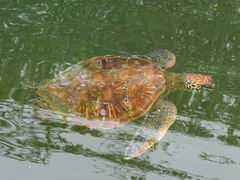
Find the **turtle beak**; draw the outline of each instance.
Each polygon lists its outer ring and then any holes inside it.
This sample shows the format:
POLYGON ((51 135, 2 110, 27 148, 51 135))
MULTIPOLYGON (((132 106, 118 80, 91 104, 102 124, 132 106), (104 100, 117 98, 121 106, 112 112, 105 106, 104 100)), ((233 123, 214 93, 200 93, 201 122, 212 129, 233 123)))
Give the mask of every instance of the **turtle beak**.
POLYGON ((209 76, 207 82, 206 82, 200 86, 203 88, 210 89, 215 87, 215 85, 213 81, 209 76))
POLYGON ((215 87, 215 84, 213 83, 209 84, 211 83, 206 83, 208 84, 203 84, 201 87, 203 88, 210 89, 215 87))
MULTIPOLYGON (((203 74, 200 74, 198 75, 199 77, 198 81, 201 87, 201 88, 206 89, 214 88, 215 86, 214 82, 213 82, 212 78, 207 75, 203 74)), ((197 80, 197 77, 196 78, 197 80)))

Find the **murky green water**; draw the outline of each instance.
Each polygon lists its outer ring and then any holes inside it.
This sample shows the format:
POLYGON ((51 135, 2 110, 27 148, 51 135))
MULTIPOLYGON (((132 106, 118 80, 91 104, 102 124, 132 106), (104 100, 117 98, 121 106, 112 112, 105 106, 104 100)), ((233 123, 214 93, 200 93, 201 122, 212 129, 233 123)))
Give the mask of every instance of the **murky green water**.
POLYGON ((92 0, 84 1, 67 0, 39 1, 2 0, 0 4, 0 167, 0 177, 10 180, 25 179, 140 179, 238 179, 240 168, 240 67, 240 1, 182 1, 132 0, 102 0, 96 1, 92 0), (36 126, 24 127, 19 125, 20 113, 29 100, 37 97, 34 91, 22 88, 22 82, 27 80, 38 81, 54 77, 61 70, 81 60, 100 55, 110 54, 127 56, 140 55, 162 48, 171 50, 177 57, 177 63, 171 71, 178 72, 186 72, 205 73, 212 76, 216 85, 215 89, 203 92, 174 92, 166 98, 178 107, 177 120, 160 142, 140 157, 129 161, 123 159, 124 150, 141 124, 141 120, 130 124, 124 127, 110 130, 96 130, 78 126, 56 119, 50 119, 36 126))

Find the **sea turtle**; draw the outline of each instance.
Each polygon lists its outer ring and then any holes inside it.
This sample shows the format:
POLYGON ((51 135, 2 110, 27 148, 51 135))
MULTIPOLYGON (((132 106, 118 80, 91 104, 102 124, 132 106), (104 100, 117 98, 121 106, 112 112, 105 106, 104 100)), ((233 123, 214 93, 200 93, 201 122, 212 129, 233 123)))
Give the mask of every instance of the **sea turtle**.
POLYGON ((95 57, 91 59, 80 62, 68 68, 62 72, 56 77, 37 87, 37 93, 47 105, 47 109, 51 109, 55 113, 62 119, 79 125, 83 125, 92 128, 96 128, 109 129, 123 126, 140 117, 145 116, 144 120, 141 126, 127 148, 125 153, 126 159, 130 159, 143 153, 154 144, 160 141, 175 120, 177 110, 174 104, 163 99, 166 94, 179 89, 188 90, 207 88, 212 88, 215 86, 212 80, 209 76, 202 74, 178 74, 165 71, 175 65, 175 55, 167 50, 158 50, 146 56, 138 57, 134 57, 114 56, 110 55, 95 57))

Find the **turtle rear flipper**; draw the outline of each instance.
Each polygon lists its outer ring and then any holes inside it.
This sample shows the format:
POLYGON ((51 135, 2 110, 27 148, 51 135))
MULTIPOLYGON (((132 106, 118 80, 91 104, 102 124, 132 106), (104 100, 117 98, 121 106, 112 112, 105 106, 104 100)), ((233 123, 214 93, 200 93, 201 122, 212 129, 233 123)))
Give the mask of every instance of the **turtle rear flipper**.
POLYGON ((39 123, 41 118, 40 119, 39 114, 37 108, 37 107, 32 106, 28 105, 25 105, 23 111, 21 112, 20 123, 23 126, 27 126, 34 125, 39 123))
POLYGON ((162 101, 159 103, 157 103, 158 108, 155 108, 154 110, 147 114, 141 126, 136 133, 134 138, 126 149, 125 153, 126 159, 131 159, 142 154, 154 144, 160 141, 174 121, 175 121, 177 111, 175 105, 167 101, 162 101))
POLYGON ((35 81, 31 81, 27 80, 21 83, 22 87, 23 87, 27 89, 31 89, 36 90, 41 86, 47 83, 48 80, 35 81))
POLYGON ((22 126, 26 126, 38 124, 39 122, 52 116, 53 112, 46 109, 49 109, 49 105, 41 100, 42 99, 34 99, 30 101, 29 100, 28 105, 24 105, 23 108, 22 113, 21 111, 20 123, 22 126))

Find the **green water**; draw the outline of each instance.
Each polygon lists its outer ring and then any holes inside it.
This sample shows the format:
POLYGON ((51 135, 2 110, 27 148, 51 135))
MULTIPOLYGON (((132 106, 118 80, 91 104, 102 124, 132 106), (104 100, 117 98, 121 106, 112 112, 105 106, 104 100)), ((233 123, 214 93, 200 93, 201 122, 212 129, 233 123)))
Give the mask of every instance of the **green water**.
POLYGON ((240 165, 240 45, 240 2, 235 0, 227 1, 189 1, 127 0, 77 0, 45 0, 41 1, 1 0, 0 5, 0 177, 7 180, 70 179, 174 179, 223 179, 232 180, 239 179, 240 165), (96 56, 109 54, 129 56, 141 55, 157 49, 168 49, 176 54, 177 60, 176 65, 170 70, 176 72, 184 72, 205 73, 212 76, 216 85, 215 89, 202 92, 175 92, 169 95, 166 99, 174 103, 178 109, 177 120, 160 142, 140 157, 128 161, 123 158, 124 151, 130 141, 141 124, 141 121, 133 122, 124 127, 110 130, 96 130, 78 126, 56 119, 50 119, 36 126, 24 127, 19 125, 21 112, 30 100, 37 97, 34 91, 23 88, 22 83, 27 80, 38 81, 54 77, 58 72, 79 61, 96 56))

